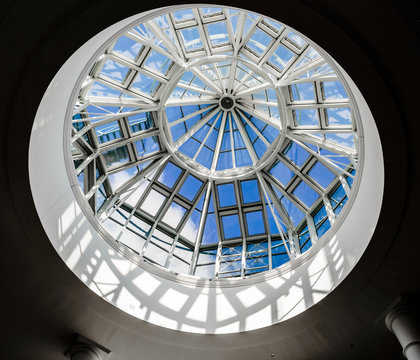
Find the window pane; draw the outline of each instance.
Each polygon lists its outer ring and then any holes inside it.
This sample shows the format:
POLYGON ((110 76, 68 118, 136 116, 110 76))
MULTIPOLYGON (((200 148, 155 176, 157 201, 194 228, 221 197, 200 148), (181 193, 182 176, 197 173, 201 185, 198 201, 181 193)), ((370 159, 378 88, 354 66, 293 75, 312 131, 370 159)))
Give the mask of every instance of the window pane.
POLYGON ((298 166, 301 167, 309 156, 309 153, 306 151, 300 146, 293 142, 291 142, 291 144, 285 149, 284 153, 290 160, 298 166))
POLYGON ((195 177, 191 175, 189 175, 179 191, 179 194, 191 201, 194 199, 197 193, 201 186, 202 186, 203 182, 199 180, 195 177))
POLYGON ((227 239, 237 238, 241 236, 241 232, 240 227, 238 215, 231 215, 227 216, 223 216, 222 219, 223 228, 224 234, 224 238, 227 239))
POLYGON ((212 46, 215 46, 230 42, 229 41, 229 37, 228 36, 226 27, 225 22, 216 22, 211 24, 207 25, 207 29, 210 36, 210 41, 212 46))
POLYGON ((119 125, 117 121, 115 121, 103 125, 95 126, 95 132, 97 136, 98 141, 100 144, 120 138, 121 138, 121 133, 119 125))
POLYGON ((130 69, 115 61, 108 59, 107 59, 102 68, 101 75, 105 75, 107 77, 120 83, 123 83, 124 80, 129 70, 130 69))
POLYGON ((291 85, 292 95, 292 99, 293 101, 306 100, 315 100, 314 84, 312 82, 310 83, 299 83, 291 85))
POLYGON ((279 45, 278 47, 273 54, 269 59, 268 62, 273 65, 279 70, 282 71, 288 64, 294 56, 292 52, 282 45, 279 45))
POLYGON ((138 154, 140 157, 160 150, 160 148, 157 136, 153 136, 141 140, 136 142, 135 144, 138 154))
POLYGON ((313 205, 314 202, 318 199, 319 195, 308 185, 303 181, 301 181, 292 193, 299 199, 309 208, 313 205))
POLYGON ((246 46, 252 50, 257 54, 260 55, 264 52, 266 48, 270 43, 273 39, 266 33, 258 28, 257 27, 250 39, 247 43, 246 46))
POLYGON ((298 126, 319 126, 319 122, 318 111, 317 109, 295 109, 297 110, 293 110, 293 116, 295 121, 295 125, 298 126))
POLYGON ((327 108, 327 117, 328 125, 351 125, 351 113, 349 108, 327 108))
POLYGON ((153 216, 155 216, 163 203, 165 201, 166 197, 157 191, 153 189, 152 189, 146 198, 141 206, 141 209, 153 216))
POLYGON ((265 233, 265 228, 263 218, 262 211, 258 211, 254 212, 248 212, 245 214, 247 225, 248 235, 252 236, 253 235, 261 234, 265 233))
POLYGON ((185 208, 174 202, 172 202, 172 203, 166 212, 162 220, 164 222, 174 228, 176 228, 185 214, 186 210, 185 208))
POLYGON ((236 205, 236 200, 234 187, 235 186, 231 183, 228 184, 218 185, 217 188, 218 189, 219 203, 221 207, 224 207, 236 205))
POLYGON ((199 32, 198 27, 191 27, 193 28, 189 28, 180 30, 181 35, 186 51, 189 52, 203 49, 203 47, 199 32))
POLYGON ((241 186, 243 202, 246 204, 260 201, 260 197, 257 180, 249 180, 247 181, 243 181, 241 182, 241 186))
POLYGON ((142 46, 141 44, 131 39, 124 36, 121 36, 116 42, 114 46, 113 51, 131 60, 135 60, 142 46))
POLYGON ((173 62, 173 61, 164 55, 154 50, 151 50, 144 64, 147 67, 155 71, 165 75, 167 74, 173 62))
POLYGON ((103 157, 108 168, 114 165, 124 163, 128 161, 129 159, 128 151, 126 147, 127 146, 123 146, 118 148, 109 150, 102 153, 103 157))
POLYGON ((327 188, 335 177, 335 175, 319 162, 317 162, 311 169, 308 173, 314 180, 324 188, 327 188))
POLYGON ((323 81, 324 98, 325 100, 342 99, 347 98, 347 95, 345 90, 341 82, 337 81, 325 81, 324 83, 323 81))
POLYGON ((284 186, 286 186, 294 176, 295 175, 293 171, 288 168, 285 164, 280 161, 278 161, 270 170, 269 172, 284 186))
POLYGON ((171 189, 174 185, 178 179, 182 171, 179 167, 170 162, 169 161, 165 168, 162 172, 158 179, 159 182, 165 185, 171 189))

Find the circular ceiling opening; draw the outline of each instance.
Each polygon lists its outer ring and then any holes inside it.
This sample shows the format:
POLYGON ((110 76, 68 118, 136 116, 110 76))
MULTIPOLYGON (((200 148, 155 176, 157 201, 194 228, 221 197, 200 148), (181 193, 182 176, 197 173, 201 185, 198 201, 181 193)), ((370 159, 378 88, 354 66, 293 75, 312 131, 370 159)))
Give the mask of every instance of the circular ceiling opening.
POLYGON ((76 191, 79 201, 88 205, 94 214, 96 225, 105 229, 117 245, 127 249, 126 254, 135 261, 147 261, 174 273, 208 278, 242 278, 272 270, 300 257, 316 243, 322 243, 325 233, 333 234, 347 213, 346 208, 363 154, 360 138, 362 127, 348 86, 331 61, 321 55, 314 44, 288 27, 269 18, 239 9, 202 6, 171 11, 139 23, 112 41, 93 61, 85 73, 72 105, 71 130, 65 135, 71 145, 71 162, 67 164, 81 186, 76 191))
POLYGON ((133 16, 109 27, 82 45, 63 66, 54 78, 39 107, 32 130, 29 158, 31 188, 40 219, 54 247, 67 266, 91 289, 104 299, 140 319, 172 329, 200 333, 228 333, 256 329, 286 320, 310 307, 329 293, 348 275, 362 255, 375 228, 381 205, 384 178, 381 145, 372 114, 354 82, 331 57, 308 38, 289 27, 266 16, 235 8, 198 5, 184 5, 158 9, 133 16))

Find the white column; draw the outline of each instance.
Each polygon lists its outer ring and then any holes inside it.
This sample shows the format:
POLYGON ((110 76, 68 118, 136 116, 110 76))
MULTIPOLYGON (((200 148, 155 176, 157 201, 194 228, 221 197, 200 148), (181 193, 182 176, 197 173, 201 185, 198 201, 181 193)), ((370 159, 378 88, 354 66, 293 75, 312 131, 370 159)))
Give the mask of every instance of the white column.
POLYGON ((408 304, 400 303, 389 311, 385 318, 385 322, 388 328, 398 339, 403 349, 403 355, 409 360, 420 360, 420 323, 413 310, 408 304))
POLYGON ((70 347, 65 354, 69 360, 104 360, 108 357, 109 351, 101 346, 79 335, 78 335, 73 343, 70 347))

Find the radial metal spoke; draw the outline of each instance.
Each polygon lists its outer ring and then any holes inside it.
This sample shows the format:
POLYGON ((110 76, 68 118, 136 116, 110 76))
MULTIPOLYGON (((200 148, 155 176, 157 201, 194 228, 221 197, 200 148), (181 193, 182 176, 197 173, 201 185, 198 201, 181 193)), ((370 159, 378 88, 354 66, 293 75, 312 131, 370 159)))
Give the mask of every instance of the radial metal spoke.
POLYGON ((197 67, 191 67, 190 70, 196 76, 210 87, 213 89, 220 95, 223 93, 223 89, 216 84, 215 84, 213 80, 212 80, 206 75, 197 67))
POLYGON ((212 161, 211 167, 211 171, 214 172, 216 168, 219 157, 222 141, 224 134, 225 125, 226 125, 227 112, 224 111, 220 127, 219 128, 219 132, 218 137, 216 143, 214 155, 212 161))
POLYGON ((262 83, 257 85, 246 89, 245 90, 237 91, 234 95, 238 98, 244 97, 251 94, 260 92, 274 86, 272 84, 268 82, 264 82, 262 83))
POLYGON ((222 112, 219 112, 219 113, 205 136, 200 145, 196 153, 193 158, 193 160, 196 160, 197 157, 204 146, 208 138, 211 134, 218 120, 222 114, 222 112))
POLYGON ((169 122, 169 127, 172 127, 177 125, 200 114, 209 110, 214 109, 214 106, 209 106, 204 108, 203 108, 196 111, 185 116, 170 123, 169 122))
MULTIPOLYGON (((330 151, 340 155, 344 155, 350 158, 351 157, 357 155, 356 151, 331 141, 327 140, 323 140, 315 136, 307 135, 309 133, 303 134, 295 131, 291 131, 286 134, 286 136, 293 140, 309 143, 330 151)), ((344 132, 348 133, 349 131, 344 132)))
MULTIPOLYGON (((202 209, 199 225, 197 232, 196 240, 195 245, 194 252, 190 266, 189 270, 189 274, 192 275, 194 274, 196 266, 198 259, 200 247, 204 231, 209 205, 212 186, 212 181, 208 181, 204 189, 205 193, 205 197, 204 202, 202 209)), ((202 194, 198 197, 201 198, 202 194)))
POLYGON ((248 126, 252 127, 251 128, 256 134, 264 143, 268 148, 269 146, 270 148, 271 144, 263 135, 257 128, 248 118, 245 114, 240 111, 239 112, 241 113, 242 117, 248 126))
POLYGON ((188 90, 199 92, 203 94, 206 94, 213 97, 217 95, 214 91, 211 91, 203 89, 193 86, 184 84, 180 82, 177 84, 177 88, 178 87, 188 90))
POLYGON ((200 129, 218 112, 216 111, 220 111, 221 110, 217 107, 204 116, 203 118, 196 123, 185 133, 175 142, 174 147, 175 149, 179 149, 179 147, 183 144, 200 129))
POLYGON ((280 120, 273 118, 269 117, 263 113, 260 112, 250 107, 246 106, 242 104, 237 104, 237 107, 241 110, 257 118, 267 124, 272 126, 277 129, 281 129, 281 125, 280 120))
POLYGON ((254 148, 253 148, 252 144, 244 127, 243 124, 234 112, 232 114, 234 118, 237 125, 239 131, 245 144, 245 145, 250 156, 253 164, 255 166, 258 160, 258 158, 254 148))
MULTIPOLYGON (((166 35, 155 22, 154 20, 151 20, 146 23, 150 28, 162 42, 168 50, 171 58, 175 61, 177 61, 180 65, 184 66, 186 62, 186 60, 182 52, 180 53, 178 49, 173 43, 170 39, 168 39, 166 35)), ((173 34, 175 39, 176 35, 174 34, 173 34)))
MULTIPOLYGON (((277 228, 279 232, 284 246, 289 258, 293 258, 292 253, 289 248, 289 246, 286 240, 286 235, 284 232, 280 222, 276 215, 274 210, 270 203, 272 203, 284 222, 287 229, 293 229, 293 225, 290 220, 288 216, 281 205, 278 201, 274 193, 270 188, 263 177, 260 172, 257 172, 257 177, 261 187, 263 190, 265 198, 270 210, 272 216, 275 222, 277 228)), ((290 244, 294 244, 288 238, 290 244)))
POLYGON ((298 135, 313 134, 337 134, 344 133, 342 134, 354 133, 354 129, 351 127, 341 126, 343 127, 332 127, 332 126, 325 129, 326 128, 308 128, 310 127, 305 128, 304 126, 294 129, 289 129, 288 131, 291 135, 292 136, 298 135))
POLYGON ((166 102, 165 106, 168 107, 175 106, 196 105, 202 105, 217 104, 219 103, 219 99, 211 98, 188 98, 184 99, 170 99, 166 102))

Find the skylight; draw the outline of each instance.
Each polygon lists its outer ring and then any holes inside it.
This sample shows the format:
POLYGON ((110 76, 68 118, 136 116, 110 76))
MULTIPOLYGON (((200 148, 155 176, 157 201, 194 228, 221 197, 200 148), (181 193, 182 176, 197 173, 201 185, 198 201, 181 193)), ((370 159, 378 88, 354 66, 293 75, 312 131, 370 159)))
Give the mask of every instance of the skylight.
POLYGON ((299 258, 315 244, 323 241, 323 236, 334 227, 350 195, 353 182, 357 175, 360 150, 352 100, 345 84, 330 65, 304 36, 276 21, 241 10, 225 8, 202 7, 181 9, 138 24, 117 39, 98 57, 86 76, 73 109, 71 136, 73 167, 83 195, 98 222, 120 246, 128 249, 133 259, 146 261, 173 273, 208 278, 243 278, 274 269, 299 258))

